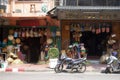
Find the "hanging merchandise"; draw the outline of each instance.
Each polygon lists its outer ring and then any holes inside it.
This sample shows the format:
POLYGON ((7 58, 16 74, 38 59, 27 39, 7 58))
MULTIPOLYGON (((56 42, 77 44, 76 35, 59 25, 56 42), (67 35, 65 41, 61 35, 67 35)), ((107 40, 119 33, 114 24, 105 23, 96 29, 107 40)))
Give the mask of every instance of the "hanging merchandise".
POLYGON ((20 38, 18 38, 15 40, 18 45, 21 41, 20 38))
POLYGON ((17 38, 18 36, 18 32, 17 28, 14 32, 14 38, 17 38))
POLYGON ((106 27, 106 31, 107 33, 111 30, 110 29, 109 27, 106 27))
POLYGON ((18 33, 18 37, 21 37, 22 31, 21 33, 21 29, 19 29, 18 33))
POLYGON ((105 32, 105 24, 103 24, 102 27, 102 32, 105 32))
POLYGON ((84 24, 81 24, 81 30, 83 33, 84 29, 84 24))
POLYGON ((33 37, 33 29, 31 29, 30 32, 30 37, 33 37))
POLYGON ((27 29, 25 33, 27 38, 30 36, 29 31, 29 29, 27 29))
POLYGON ((73 23, 72 25, 71 23, 70 30, 73 31, 74 31, 73 23))
POLYGON ((22 37, 25 37, 25 28, 23 28, 22 31, 22 37))
POLYGON ((95 25, 92 25, 91 28, 92 32, 95 33, 95 25))
POLYGON ((96 27, 96 34, 99 34, 100 33, 100 29, 98 24, 96 27))
POLYGON ((110 28, 108 23, 106 27, 106 32, 109 33, 110 32, 110 28))
POLYGON ((38 36, 41 37, 42 37, 42 30, 40 28, 38 31, 38 36))
POLYGON ((99 28, 96 28, 96 34, 99 34, 99 28))
POLYGON ((8 35, 8 40, 10 40, 10 41, 14 39, 13 35, 8 35))
POLYGON ((101 24, 99 24, 99 28, 98 29, 99 33, 101 33, 101 24))
POLYGON ((14 30, 12 29, 9 30, 9 35, 13 35, 14 34, 14 30))
POLYGON ((38 37, 37 33, 37 29, 34 29, 33 33, 34 35, 34 37, 38 37))

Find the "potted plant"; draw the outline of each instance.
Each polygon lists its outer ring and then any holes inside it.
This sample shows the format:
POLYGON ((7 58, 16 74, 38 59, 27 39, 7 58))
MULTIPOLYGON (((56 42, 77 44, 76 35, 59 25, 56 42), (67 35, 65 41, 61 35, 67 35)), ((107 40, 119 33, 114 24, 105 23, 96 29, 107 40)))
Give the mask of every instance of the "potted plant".
POLYGON ((54 47, 50 48, 49 48, 48 52, 49 62, 49 66, 50 68, 54 68, 56 66, 59 55, 59 51, 58 48, 54 47))

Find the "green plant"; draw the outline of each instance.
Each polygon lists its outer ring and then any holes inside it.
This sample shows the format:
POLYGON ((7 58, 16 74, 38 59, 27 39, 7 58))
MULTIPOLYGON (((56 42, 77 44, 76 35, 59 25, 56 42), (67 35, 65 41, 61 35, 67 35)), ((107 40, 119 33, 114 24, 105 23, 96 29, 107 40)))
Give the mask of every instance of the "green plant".
POLYGON ((59 56, 59 52, 58 48, 50 48, 48 51, 48 57, 51 59, 58 58, 59 56))

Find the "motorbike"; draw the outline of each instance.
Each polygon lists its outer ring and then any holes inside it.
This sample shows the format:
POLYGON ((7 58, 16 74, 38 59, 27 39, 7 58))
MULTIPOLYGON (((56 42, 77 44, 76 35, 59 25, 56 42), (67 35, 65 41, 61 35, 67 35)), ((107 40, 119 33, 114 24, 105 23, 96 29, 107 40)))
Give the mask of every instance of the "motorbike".
POLYGON ((111 73, 120 72, 120 62, 117 57, 116 57, 111 54, 107 59, 107 66, 105 70, 105 73, 111 73))
POLYGON ((77 59, 73 59, 68 57, 64 57, 66 58, 59 59, 56 66, 55 65, 54 71, 57 73, 61 73, 63 70, 65 66, 65 69, 71 70, 69 71, 71 72, 75 71, 74 70, 78 72, 83 73, 86 71, 86 66, 85 62, 87 61, 86 57, 81 58, 77 59))

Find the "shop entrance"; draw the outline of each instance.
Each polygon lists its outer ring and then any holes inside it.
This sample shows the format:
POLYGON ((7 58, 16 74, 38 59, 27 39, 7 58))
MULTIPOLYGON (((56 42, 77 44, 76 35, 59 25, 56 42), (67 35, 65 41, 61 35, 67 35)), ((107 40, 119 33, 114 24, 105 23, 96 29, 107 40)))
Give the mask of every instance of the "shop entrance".
POLYGON ((109 37, 106 37, 110 35, 107 33, 95 34, 90 31, 84 31, 86 32, 82 32, 82 36, 80 40, 80 42, 85 44, 85 49, 86 47, 88 56, 92 56, 91 57, 93 56, 96 57, 94 56, 99 57, 103 54, 104 50, 105 52, 107 47, 106 46, 108 38, 109 37))
POLYGON ((38 37, 32 37, 34 38, 29 37, 31 38, 26 38, 22 40, 23 47, 22 45, 23 48, 22 53, 25 54, 25 58, 26 62, 32 63, 36 63, 39 59, 40 51, 40 45, 41 47, 40 42, 40 38, 38 37), (25 49, 26 48, 28 49, 25 49))
MULTIPOLYGON (((99 57, 103 54, 104 50, 105 52, 107 47, 106 46, 109 34, 110 33, 105 33, 95 34, 90 31, 85 31, 80 33, 83 35, 80 37, 80 43, 84 43, 85 47, 87 51, 88 57, 94 57, 92 56, 97 57, 99 57)), ((71 38, 70 41, 71 39, 71 44, 75 41, 71 38)), ((72 32, 71 33, 72 35, 72 32)))
POLYGON ((74 22, 72 28, 71 26, 70 37, 70 44, 71 44, 75 43, 73 42, 84 43, 84 45, 87 51, 88 57, 93 57, 93 58, 97 57, 95 58, 100 58, 102 54, 106 51, 107 47, 107 44, 106 46, 110 33, 111 35, 111 31, 112 25, 109 23, 99 23, 90 25, 92 24, 90 23, 86 25, 86 23, 82 24, 83 25, 79 24, 76 25, 76 22, 74 25, 74 22))

